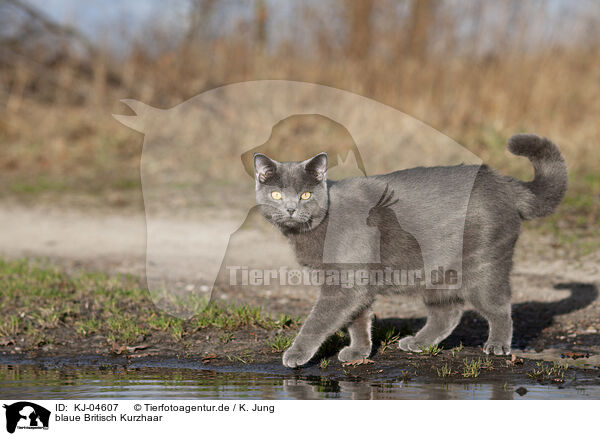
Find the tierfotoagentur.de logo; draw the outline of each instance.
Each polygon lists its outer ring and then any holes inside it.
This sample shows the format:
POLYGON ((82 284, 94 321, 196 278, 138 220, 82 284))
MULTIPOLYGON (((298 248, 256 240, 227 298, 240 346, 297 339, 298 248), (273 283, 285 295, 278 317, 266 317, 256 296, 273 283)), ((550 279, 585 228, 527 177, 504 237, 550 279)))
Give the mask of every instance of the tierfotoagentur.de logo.
POLYGON ((23 402, 17 402, 10 405, 4 404, 6 419, 6 429, 10 434, 14 433, 16 429, 23 430, 48 429, 51 412, 43 407, 31 402, 21 401, 23 402))

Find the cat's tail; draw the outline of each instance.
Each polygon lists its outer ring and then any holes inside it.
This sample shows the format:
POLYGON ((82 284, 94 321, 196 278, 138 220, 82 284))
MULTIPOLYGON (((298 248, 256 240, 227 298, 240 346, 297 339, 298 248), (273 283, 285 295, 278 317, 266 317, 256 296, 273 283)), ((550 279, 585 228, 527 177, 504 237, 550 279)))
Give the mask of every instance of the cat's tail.
POLYGON ((567 187, 567 168, 566 163, 557 146, 549 140, 532 134, 518 134, 511 137, 508 142, 508 150, 514 154, 527 157, 531 162, 534 168, 534 180, 527 182, 515 180, 516 205, 522 219, 531 219, 546 216, 552 213, 564 197, 567 187))

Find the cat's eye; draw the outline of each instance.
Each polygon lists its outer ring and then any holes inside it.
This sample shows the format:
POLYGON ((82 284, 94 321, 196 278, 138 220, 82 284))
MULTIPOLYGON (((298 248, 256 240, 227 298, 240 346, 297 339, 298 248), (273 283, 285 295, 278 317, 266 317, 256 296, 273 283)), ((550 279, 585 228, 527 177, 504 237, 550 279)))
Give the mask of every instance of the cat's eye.
POLYGON ((311 193, 309 192, 305 192, 301 194, 301 199, 303 200, 307 200, 311 197, 311 193))
POLYGON ((281 192, 277 191, 272 191, 271 193, 271 197, 276 200, 280 200, 282 197, 282 196, 281 192))

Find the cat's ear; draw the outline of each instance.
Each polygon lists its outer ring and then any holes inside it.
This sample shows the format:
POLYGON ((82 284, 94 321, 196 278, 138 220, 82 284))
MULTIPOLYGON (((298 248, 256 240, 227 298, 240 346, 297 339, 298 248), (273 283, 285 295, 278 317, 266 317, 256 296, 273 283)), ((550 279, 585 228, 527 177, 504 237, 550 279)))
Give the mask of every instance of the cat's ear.
POLYGON ((318 154, 312 158, 307 160, 303 162, 305 170, 310 174, 318 181, 322 181, 325 177, 327 169, 328 161, 328 156, 327 152, 323 152, 318 154))
POLYGON ((276 168, 276 162, 269 158, 265 155, 260 153, 254 153, 254 161, 255 177, 260 183, 264 183, 275 174, 276 168))

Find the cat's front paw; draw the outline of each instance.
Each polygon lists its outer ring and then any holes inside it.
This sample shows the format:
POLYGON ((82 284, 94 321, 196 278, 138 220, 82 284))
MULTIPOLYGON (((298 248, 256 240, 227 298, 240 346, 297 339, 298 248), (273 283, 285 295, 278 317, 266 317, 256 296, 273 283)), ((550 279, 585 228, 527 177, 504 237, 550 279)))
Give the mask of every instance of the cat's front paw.
POLYGON ((418 343, 417 342, 414 336, 406 336, 399 341, 399 348, 404 351, 414 352, 418 352, 418 353, 422 352, 422 345, 418 343))
POLYGON ((292 345, 292 347, 285 351, 283 355, 283 365, 290 368, 295 368, 304 364, 308 362, 312 357, 314 353, 310 352, 297 348, 292 345))
POLYGON ((511 354, 511 349, 510 344, 505 344, 497 342, 491 342, 489 341, 484 344, 483 350, 485 354, 503 355, 504 354, 508 355, 511 354))
POLYGON ((349 346, 345 346, 339 353, 338 356, 338 360, 342 362, 350 362, 354 361, 368 358, 370 354, 370 349, 353 348, 349 346))

